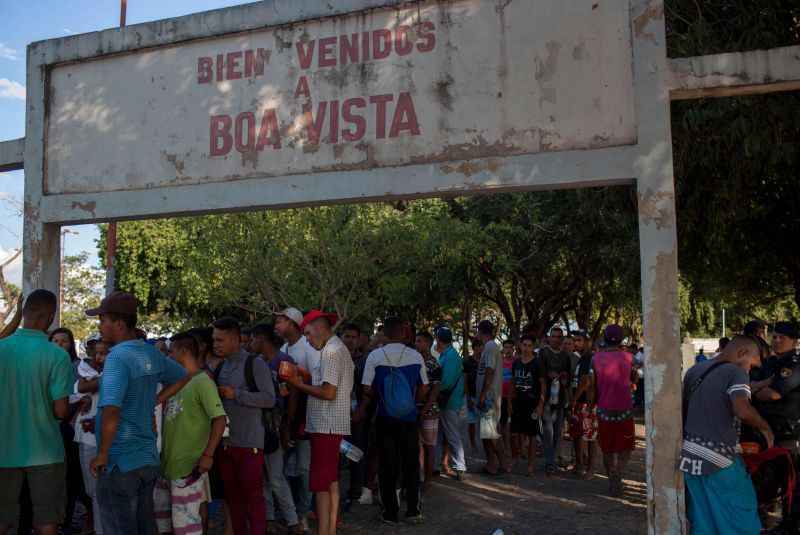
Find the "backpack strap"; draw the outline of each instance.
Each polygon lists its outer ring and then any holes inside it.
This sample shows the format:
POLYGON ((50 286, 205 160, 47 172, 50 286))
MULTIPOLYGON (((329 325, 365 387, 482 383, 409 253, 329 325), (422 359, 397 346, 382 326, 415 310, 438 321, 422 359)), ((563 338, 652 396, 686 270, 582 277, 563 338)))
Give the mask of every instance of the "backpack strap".
POLYGON ((225 362, 223 359, 218 366, 212 371, 213 379, 214 383, 218 385, 221 372, 225 362))
POLYGON ((253 354, 249 354, 246 359, 244 371, 244 375, 249 392, 259 392, 259 389, 255 379, 254 370, 254 361, 257 355, 253 354))
POLYGON ((692 395, 697 391, 703 382, 710 373, 724 364, 729 363, 726 361, 718 361, 709 366, 700 376, 691 383, 683 394, 683 424, 685 428, 688 413, 690 400, 692 395))

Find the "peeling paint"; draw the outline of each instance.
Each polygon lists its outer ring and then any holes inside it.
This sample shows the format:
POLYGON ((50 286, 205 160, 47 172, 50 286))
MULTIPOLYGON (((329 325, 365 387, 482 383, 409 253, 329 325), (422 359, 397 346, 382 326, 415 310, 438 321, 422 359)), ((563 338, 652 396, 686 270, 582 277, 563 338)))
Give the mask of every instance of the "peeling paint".
POLYGON ((643 13, 636 17, 633 22, 634 31, 634 35, 639 38, 642 38, 653 41, 654 37, 653 33, 645 32, 645 28, 654 20, 663 20, 664 10, 662 2, 656 2, 646 8, 643 13))
POLYGON ((83 202, 73 201, 72 204, 72 209, 78 209, 90 213, 94 217, 96 216, 95 212, 96 208, 96 202, 92 201, 83 202))

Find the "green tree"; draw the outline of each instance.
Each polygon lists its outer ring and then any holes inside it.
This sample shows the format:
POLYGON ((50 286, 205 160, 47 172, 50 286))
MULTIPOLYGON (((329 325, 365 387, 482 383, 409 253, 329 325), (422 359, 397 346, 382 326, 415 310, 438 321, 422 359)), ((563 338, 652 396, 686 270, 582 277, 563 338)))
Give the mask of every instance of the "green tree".
POLYGON ((84 310, 96 306, 102 297, 105 274, 98 268, 87 264, 88 252, 83 252, 77 255, 66 255, 63 260, 63 283, 61 313, 61 325, 70 328, 77 340, 83 340, 93 333, 97 332, 97 318, 87 318, 84 310))

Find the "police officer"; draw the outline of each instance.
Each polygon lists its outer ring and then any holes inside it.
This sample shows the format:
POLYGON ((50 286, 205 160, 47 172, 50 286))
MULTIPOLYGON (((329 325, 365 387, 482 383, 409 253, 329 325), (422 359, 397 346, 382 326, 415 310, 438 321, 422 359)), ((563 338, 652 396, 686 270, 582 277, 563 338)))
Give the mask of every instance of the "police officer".
MULTIPOLYGON (((775 435, 775 445, 791 450, 796 468, 799 465, 800 457, 800 353, 797 349, 798 325, 793 322, 777 322, 772 335, 772 348, 774 355, 770 368, 774 371, 770 383, 755 394, 758 401, 756 407, 769 424, 775 435)), ((795 499, 790 514, 784 516, 784 522, 781 527, 783 533, 800 533, 800 500, 795 499)), ((800 496, 800 484, 797 484, 794 492, 794 496, 800 496)))

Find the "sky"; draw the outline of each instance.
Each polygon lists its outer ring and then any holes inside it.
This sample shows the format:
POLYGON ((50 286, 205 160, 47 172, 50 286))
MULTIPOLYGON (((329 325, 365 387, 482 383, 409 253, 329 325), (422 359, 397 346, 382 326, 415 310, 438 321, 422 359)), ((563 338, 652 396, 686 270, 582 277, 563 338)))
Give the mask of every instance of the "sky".
MULTIPOLYGON (((18 0, 0 0, 0 141, 24 137, 25 113, 26 47, 30 42, 96 31, 117 26, 119 22, 119 0, 37 0, 33 2, 18 0)), ((24 192, 24 171, 0 173, 0 262, 22 245, 22 226, 21 203, 24 192)), ((134 24, 235 5, 249 3, 244 1, 217 0, 128 0, 127 24, 134 24)), ((96 225, 69 227, 70 232, 65 237, 65 254, 75 254, 85 251, 90 253, 90 263, 98 265, 96 242, 99 235, 96 225)), ((21 258, 6 270, 7 279, 18 284, 21 280, 21 258)))

